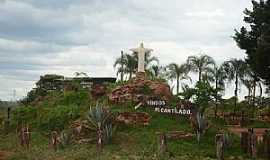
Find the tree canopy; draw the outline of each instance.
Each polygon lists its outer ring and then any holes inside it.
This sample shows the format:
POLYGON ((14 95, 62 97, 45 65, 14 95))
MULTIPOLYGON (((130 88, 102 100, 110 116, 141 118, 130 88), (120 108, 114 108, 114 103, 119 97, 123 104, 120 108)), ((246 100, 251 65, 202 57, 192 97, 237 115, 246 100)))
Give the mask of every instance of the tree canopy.
POLYGON ((235 34, 233 38, 241 49, 245 50, 247 57, 247 62, 255 73, 262 79, 265 81, 270 89, 270 53, 269 55, 270 49, 270 0, 265 0, 267 1, 262 0, 258 1, 252 0, 253 8, 252 10, 246 9, 244 11, 245 16, 244 17, 244 22, 250 25, 246 27, 242 26, 239 30, 235 30, 235 34))

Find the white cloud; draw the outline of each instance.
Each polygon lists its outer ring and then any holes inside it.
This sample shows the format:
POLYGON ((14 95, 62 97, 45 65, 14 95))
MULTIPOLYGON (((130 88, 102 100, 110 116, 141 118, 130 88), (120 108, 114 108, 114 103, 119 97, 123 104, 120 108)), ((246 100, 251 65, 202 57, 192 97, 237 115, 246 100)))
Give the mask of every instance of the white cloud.
POLYGON ((145 42, 145 46, 154 49, 153 55, 159 57, 161 64, 165 65, 171 62, 184 63, 187 57, 202 52, 214 57, 220 63, 229 58, 242 58, 245 56, 241 50, 237 48, 231 37, 234 33, 233 29, 238 28, 242 25, 243 13, 244 8, 250 7, 251 3, 245 0, 240 0, 236 1, 232 0, 206 0, 203 2, 197 0, 183 1, 165 1, 161 0, 151 1, 140 0, 122 1, 118 0, 112 1, 104 1, 92 0, 94 1, 81 0, 75 1, 71 0, 57 1, 51 0, 41 1, 27 0, 23 1, 17 0, 4 1, 0 6, 0 99, 9 99, 12 88, 18 90, 18 98, 25 95, 24 88, 31 88, 40 75, 48 73, 62 74, 68 76, 73 76, 73 72, 80 71, 87 72, 91 76, 115 76, 115 71, 112 65, 116 57, 120 55, 121 49, 128 53, 130 48, 136 47, 141 41, 145 42))
POLYGON ((185 13, 186 16, 190 17, 205 18, 213 18, 225 16, 224 12, 222 11, 224 10, 218 9, 217 9, 213 11, 212 10, 210 11, 190 11, 185 13))

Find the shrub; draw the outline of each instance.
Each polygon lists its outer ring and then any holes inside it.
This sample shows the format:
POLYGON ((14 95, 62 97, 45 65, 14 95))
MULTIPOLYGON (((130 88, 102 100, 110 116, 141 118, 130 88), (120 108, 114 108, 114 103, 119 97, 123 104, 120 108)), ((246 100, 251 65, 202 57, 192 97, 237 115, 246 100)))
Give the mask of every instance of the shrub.
POLYGON ((70 121, 75 119, 79 117, 79 107, 76 105, 69 105, 67 106, 63 105, 62 105, 54 107, 46 108, 44 110, 41 114, 39 118, 39 126, 41 129, 50 130, 63 130, 64 128, 70 121))
POLYGON ((89 100, 89 94, 87 90, 81 90, 77 91, 66 91, 64 94, 64 96, 60 103, 60 104, 64 105, 68 105, 73 104, 80 106, 80 105, 87 104, 87 103, 89 100))
POLYGON ((19 107, 14 110, 13 109, 12 115, 11 117, 13 121, 20 124, 21 123, 31 123, 36 122, 33 120, 37 118, 37 108, 32 106, 27 106, 25 107, 19 107))

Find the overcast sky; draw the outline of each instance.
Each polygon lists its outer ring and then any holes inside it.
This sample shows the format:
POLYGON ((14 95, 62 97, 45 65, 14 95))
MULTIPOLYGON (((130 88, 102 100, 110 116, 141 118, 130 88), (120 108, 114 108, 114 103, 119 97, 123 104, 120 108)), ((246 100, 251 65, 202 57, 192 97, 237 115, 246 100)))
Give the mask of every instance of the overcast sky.
MULTIPOLYGON (((4 100, 8 100, 12 99, 13 90, 16 90, 16 98, 21 98, 33 87, 39 76, 47 73, 54 74, 61 74, 67 76, 73 76, 75 71, 85 72, 92 76, 115 76, 115 71, 113 65, 115 58, 119 56, 121 49, 129 53, 129 49, 138 46, 143 41, 146 47, 154 49, 153 55, 159 58, 162 65, 172 62, 181 63, 185 62, 188 56, 203 53, 210 55, 219 63, 230 58, 245 58, 244 52, 239 49, 231 37, 234 33, 234 29, 243 25, 243 9, 252 7, 249 0, 161 0, 63 0, 0 0, 0 99, 4 100)), ((232 95, 232 89, 228 89, 227 96, 232 95)), ((245 91, 240 91, 243 96, 245 91)))

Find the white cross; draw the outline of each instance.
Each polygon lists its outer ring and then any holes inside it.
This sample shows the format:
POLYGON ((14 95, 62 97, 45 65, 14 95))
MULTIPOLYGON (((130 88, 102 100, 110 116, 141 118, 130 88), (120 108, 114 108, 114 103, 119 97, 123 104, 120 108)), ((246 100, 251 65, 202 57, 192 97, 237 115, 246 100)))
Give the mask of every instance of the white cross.
POLYGON ((138 54, 138 72, 145 72, 145 54, 149 52, 154 51, 152 49, 144 48, 143 43, 141 43, 139 48, 129 49, 132 51, 138 54))

